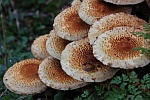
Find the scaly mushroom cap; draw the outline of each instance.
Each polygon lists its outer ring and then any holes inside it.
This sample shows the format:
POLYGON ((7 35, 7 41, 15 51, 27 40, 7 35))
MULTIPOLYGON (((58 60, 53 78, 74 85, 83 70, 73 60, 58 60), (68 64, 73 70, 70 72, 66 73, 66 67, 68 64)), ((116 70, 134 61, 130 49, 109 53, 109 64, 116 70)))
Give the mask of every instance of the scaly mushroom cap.
POLYGON ((39 67, 38 72, 40 78, 43 82, 44 83, 48 86, 55 89, 64 90, 71 90, 82 87, 88 84, 89 83, 87 83, 80 81, 74 79, 66 74, 62 69, 60 63, 60 61, 56 59, 51 56, 43 60, 39 67))
POLYGON ((63 39, 58 36, 57 35, 55 31, 53 30, 52 30, 49 35, 49 37, 46 42, 46 48, 49 54, 55 58, 60 60, 60 56, 63 49, 64 50, 66 45, 71 41, 65 40, 63 39))
POLYGON ((112 66, 110 67, 118 68, 131 69, 145 66, 146 65, 150 62, 150 57, 149 57, 145 54, 141 54, 141 51, 139 50, 132 50, 137 47, 149 48, 149 44, 148 40, 144 39, 143 37, 139 37, 139 36, 132 34, 135 32, 142 32, 142 28, 138 27, 139 28, 133 27, 129 27, 125 26, 123 27, 117 27, 111 30, 107 31, 99 36, 95 42, 94 41, 93 48, 93 53, 95 57, 99 60, 105 65, 112 66))
POLYGON ((84 81, 87 82, 100 82, 104 81, 113 77, 118 70, 119 69, 114 69, 104 65, 94 57, 92 50, 92 47, 89 42, 88 38, 87 38, 76 41, 69 43, 66 47, 62 52, 61 57, 61 61, 62 69, 70 76, 78 80, 84 81))
POLYGON ((132 5, 140 3, 144 1, 145 0, 104 0, 104 1, 118 5, 132 5))
POLYGON ((102 0, 84 0, 81 4, 78 13, 81 19, 87 23, 87 24, 91 25, 97 20, 105 16, 113 13, 122 12, 131 13, 131 7, 129 6, 119 6, 107 3, 102 0))
POLYGON ((50 56, 46 49, 46 42, 49 36, 48 35, 50 34, 46 34, 41 36, 40 36, 34 40, 33 44, 31 46, 31 51, 35 58, 36 57, 38 59, 43 59, 49 56, 50 56))
POLYGON ((33 59, 28 59, 20 61, 21 62, 16 63, 11 67, 7 70, 3 78, 3 81, 5 85, 9 90, 18 94, 32 94, 39 93, 45 90, 47 86, 44 84, 42 82, 39 77, 37 73, 38 73, 39 64, 43 61, 39 60, 32 58, 33 59))
POLYGON ((106 16, 95 22, 94 22, 89 31, 88 35, 89 41, 90 39, 90 44, 93 44, 96 39, 97 36, 98 38, 98 36, 106 31, 110 30, 116 27, 123 26, 132 26, 130 27, 135 26, 137 26, 142 25, 146 23, 147 22, 135 16, 121 12, 119 13, 111 14, 106 16))
POLYGON ((90 26, 80 19, 79 14, 78 16, 78 12, 79 6, 74 6, 70 7, 64 10, 55 17, 53 27, 54 25, 55 32, 56 30, 57 35, 64 39, 72 41, 82 39, 83 37, 87 37, 88 29, 89 31, 90 26))

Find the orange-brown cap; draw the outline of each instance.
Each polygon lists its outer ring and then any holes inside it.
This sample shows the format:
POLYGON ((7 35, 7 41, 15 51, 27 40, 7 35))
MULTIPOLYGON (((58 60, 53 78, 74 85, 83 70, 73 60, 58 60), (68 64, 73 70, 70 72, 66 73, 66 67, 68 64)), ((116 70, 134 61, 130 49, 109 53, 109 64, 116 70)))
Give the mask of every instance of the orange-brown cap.
POLYGON ((94 57, 92 47, 89 42, 88 38, 86 38, 78 41, 74 41, 68 44, 64 50, 62 52, 61 57, 61 61, 62 69, 70 76, 78 80, 88 82, 100 82, 104 81, 113 77, 118 70, 119 69, 114 69, 104 65, 94 57))
POLYGON ((118 5, 132 5, 140 3, 144 1, 145 0, 104 0, 104 1, 118 5))
POLYGON ((46 42, 46 48, 49 54, 55 58, 60 60, 60 56, 63 49, 64 50, 65 47, 70 41, 63 39, 58 36, 57 35, 55 31, 53 30, 52 29, 49 35, 49 37, 46 42))
POLYGON ((97 36, 98 38, 98 36, 106 31, 110 30, 116 27, 123 26, 137 26, 142 25, 146 23, 147 22, 137 17, 126 13, 121 12, 119 13, 111 14, 106 16, 95 22, 94 22, 89 31, 88 35, 89 41, 90 39, 90 44, 93 44, 96 39, 97 36))
POLYGON ((149 48, 149 44, 148 40, 144 39, 144 37, 140 37, 136 35, 132 34, 135 32, 143 32, 142 27, 129 27, 125 26, 123 27, 117 27, 111 30, 107 31, 99 36, 95 42, 94 41, 93 48, 93 53, 95 57, 103 63, 103 64, 108 65, 112 67, 117 68, 131 69, 145 66, 146 65, 150 62, 150 56, 149 58, 146 54, 142 54, 140 50, 134 50, 134 48, 138 47, 149 48))
POLYGON ((16 63, 6 71, 5 75, 4 73, 3 81, 5 85, 9 90, 18 94, 32 94, 39 93, 45 90, 47 86, 41 81, 38 75, 38 71, 39 65, 42 61, 37 59, 32 58, 31 60, 31 58, 29 59, 23 60, 17 63, 16 63))
POLYGON ((104 2, 103 0, 84 0, 81 4, 78 13, 81 19, 90 25, 91 25, 97 20, 105 16, 113 13, 122 12, 131 13, 131 7, 129 6, 119 6, 104 2))
POLYGON ((48 86, 55 89, 64 90, 71 90, 82 87, 88 84, 89 83, 87 83, 80 81, 74 79, 66 74, 62 69, 60 63, 60 61, 56 59, 51 56, 43 60, 39 67, 38 72, 40 78, 43 82, 44 83, 48 86))
POLYGON ((78 14, 79 5, 75 6, 69 7, 68 8, 64 10, 55 17, 53 27, 54 25, 54 30, 56 31, 57 35, 64 39, 72 41, 82 39, 83 37, 87 37, 88 29, 89 31, 90 26, 80 19, 79 15, 78 14))
POLYGON ((31 51, 34 56, 38 59, 43 59, 49 56, 50 56, 46 49, 46 42, 49 36, 49 34, 44 34, 46 35, 42 35, 36 38, 32 44, 31 47, 31 51))

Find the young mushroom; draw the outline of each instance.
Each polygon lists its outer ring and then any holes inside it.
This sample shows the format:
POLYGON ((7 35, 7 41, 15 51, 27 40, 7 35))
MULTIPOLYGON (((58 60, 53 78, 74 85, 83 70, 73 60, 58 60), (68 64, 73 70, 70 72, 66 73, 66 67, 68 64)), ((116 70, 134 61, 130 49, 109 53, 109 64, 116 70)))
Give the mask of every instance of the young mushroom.
POLYGON ((88 37, 90 41, 90 45, 91 43, 92 45, 98 36, 106 31, 110 30, 116 27, 123 26, 137 26, 142 25, 146 23, 147 23, 147 22, 137 17, 126 13, 121 12, 119 13, 111 14, 106 16, 95 22, 93 24, 90 29, 88 33, 88 37))
POLYGON ((34 41, 31 46, 31 51, 35 58, 36 57, 38 59, 44 59, 49 56, 50 56, 46 49, 46 42, 49 36, 49 34, 45 34, 45 35, 40 36, 34 40, 34 41))
POLYGON ((78 41, 74 41, 68 44, 64 50, 62 52, 61 57, 61 61, 62 69, 70 76, 78 80, 88 82, 100 82, 104 81, 113 77, 118 70, 119 69, 114 69, 110 67, 104 65, 94 57, 92 47, 89 42, 88 38, 86 38, 78 41))
POLYGON ((87 34, 90 27, 91 26, 87 24, 81 19, 80 18, 78 14, 79 6, 80 5, 76 5, 76 6, 69 7, 64 10, 61 12, 55 17, 53 27, 54 25, 54 30, 55 30, 58 36, 64 39, 72 41, 82 39, 83 37, 87 37, 87 34))
POLYGON ((129 6, 119 6, 104 2, 103 0, 84 0, 81 4, 78 13, 81 19, 87 23, 87 24, 91 25, 97 20, 105 16, 113 13, 122 12, 131 13, 131 9, 133 9, 129 6))
POLYGON ((144 1, 145 0, 104 0, 104 1, 118 5, 132 5, 140 3, 144 1))
POLYGON ((144 53, 143 55, 141 52, 141 50, 134 50, 134 48, 140 47, 147 48, 148 50, 150 43, 149 45, 149 41, 143 37, 138 36, 133 33, 138 32, 144 32, 141 25, 141 27, 131 27, 123 26, 121 27, 117 27, 111 30, 107 31, 104 33, 98 36, 97 40, 94 42, 93 47, 93 53, 95 57, 105 65, 107 65, 111 67, 116 68, 131 69, 146 66, 149 62, 150 64, 150 57, 144 53))
POLYGON ((80 81, 74 79, 66 74, 62 69, 60 63, 60 61, 56 59, 51 56, 43 60, 39 67, 38 72, 40 78, 43 83, 52 88, 60 90, 71 90, 82 87, 88 84, 89 83, 87 83, 80 81))
POLYGON ((65 47, 70 41, 63 39, 58 36, 57 35, 55 31, 53 30, 52 29, 49 35, 49 37, 46 42, 46 49, 50 55, 54 57, 55 58, 60 60, 60 56, 62 51, 63 51, 65 47))
POLYGON ((16 63, 6 71, 5 75, 4 73, 3 81, 5 85, 9 90, 18 94, 25 94, 25 95, 29 94, 33 94, 40 93, 45 90, 47 86, 44 84, 43 83, 40 79, 37 73, 38 73, 39 64, 43 61, 34 58, 30 58, 30 59, 23 60, 17 63, 16 63))

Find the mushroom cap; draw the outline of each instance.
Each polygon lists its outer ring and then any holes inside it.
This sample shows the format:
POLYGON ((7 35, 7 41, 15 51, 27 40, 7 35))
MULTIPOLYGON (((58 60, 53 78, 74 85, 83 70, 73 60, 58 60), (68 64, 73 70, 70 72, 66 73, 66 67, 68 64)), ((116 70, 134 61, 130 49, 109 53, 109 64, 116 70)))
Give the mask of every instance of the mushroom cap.
POLYGON ((114 13, 122 12, 131 13, 131 7, 129 6, 120 6, 107 3, 102 0, 84 0, 81 4, 78 13, 81 19, 87 23, 87 24, 91 25, 97 20, 107 15, 114 13))
POLYGON ((87 83, 80 81, 74 79, 66 74, 62 69, 60 63, 60 61, 56 59, 51 56, 43 60, 39 67, 38 72, 40 78, 42 82, 46 84, 48 86, 55 89, 64 90, 71 90, 82 87, 88 84, 89 83, 87 83))
POLYGON ((58 36, 57 35, 55 31, 53 30, 52 29, 49 35, 49 37, 46 42, 46 48, 49 54, 55 58, 60 60, 60 56, 63 49, 64 50, 66 45, 70 42, 70 41, 63 39, 58 36))
POLYGON ((114 27, 125 26, 129 26, 129 27, 142 25, 146 23, 147 22, 137 17, 126 13, 121 12, 119 13, 111 14, 106 16, 95 22, 94 22, 89 31, 88 35, 89 41, 90 39, 90 44, 93 44, 96 39, 97 36, 98 38, 98 36, 106 31, 113 29, 114 27))
POLYGON ((105 65, 116 68, 131 69, 145 66, 146 65, 150 62, 150 56, 149 58, 146 54, 142 54, 140 50, 134 50, 134 48, 138 47, 149 48, 149 44, 148 40, 144 39, 144 37, 142 37, 138 36, 132 33, 137 32, 143 32, 143 29, 140 27, 129 27, 126 26, 122 27, 117 27, 111 30, 107 31, 104 33, 98 36, 97 40, 94 42, 93 47, 93 53, 95 57, 105 65))
POLYGON ((79 5, 83 2, 80 0, 73 0, 71 4, 71 6, 74 6, 79 5))
POLYGON ((34 58, 30 58, 30 59, 23 60, 17 63, 16 63, 6 71, 5 75, 4 73, 3 81, 5 85, 9 90, 18 94, 32 94, 39 93, 45 90, 47 86, 44 84, 43 83, 40 79, 37 73, 38 73, 39 64, 43 61, 34 58))
POLYGON ((62 69, 70 76, 78 80, 88 82, 100 82, 104 81, 113 77, 118 70, 104 65, 94 57, 92 50, 92 47, 89 42, 88 38, 86 38, 78 41, 74 41, 68 44, 64 50, 62 52, 61 57, 61 61, 62 69))
POLYGON ((49 34, 44 34, 46 35, 42 35, 36 38, 32 44, 31 47, 31 51, 35 58, 36 57, 38 59, 43 59, 49 56, 50 56, 46 49, 46 42, 49 36, 49 34))
POLYGON ((118 5, 132 5, 140 3, 144 1, 145 0, 103 0, 106 2, 112 3, 118 5))
POLYGON ((87 24, 81 19, 80 18, 78 14, 79 5, 75 6, 69 7, 64 10, 55 17, 53 27, 54 25, 54 28, 58 36, 64 39, 72 41, 82 39, 83 37, 87 37, 88 29, 89 31, 90 26, 87 24))

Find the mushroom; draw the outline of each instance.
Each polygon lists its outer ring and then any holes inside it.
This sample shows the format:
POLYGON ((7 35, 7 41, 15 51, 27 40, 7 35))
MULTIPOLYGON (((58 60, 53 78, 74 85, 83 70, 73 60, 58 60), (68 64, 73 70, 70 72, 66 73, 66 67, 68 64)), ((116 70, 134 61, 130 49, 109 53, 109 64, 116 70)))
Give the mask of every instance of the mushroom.
POLYGON ((46 42, 46 49, 50 55, 54 57, 55 58, 60 60, 60 56, 63 49, 64 50, 65 47, 70 41, 63 39, 58 36, 57 35, 55 31, 53 30, 52 29, 49 35, 49 37, 46 42))
POLYGON ((122 12, 131 13, 131 9, 133 9, 129 6, 119 6, 107 3, 102 0, 84 0, 81 4, 78 13, 81 19, 87 23, 87 24, 91 25, 97 20, 105 16, 113 13, 122 12))
POLYGON ((88 84, 89 83, 87 83, 80 81, 74 79, 66 74, 62 69, 60 63, 60 61, 56 59, 51 56, 43 60, 39 67, 38 72, 40 78, 43 83, 52 88, 62 90, 71 90, 82 87, 88 84))
POLYGON ((40 36, 34 40, 34 41, 31 46, 31 51, 35 58, 36 57, 38 59, 43 59, 49 56, 50 56, 46 49, 46 42, 49 36, 48 35, 50 34, 46 34, 41 36, 40 36))
POLYGON ((114 27, 125 26, 137 26, 142 25, 146 23, 147 22, 137 17, 126 13, 121 12, 119 13, 111 14, 106 16, 95 22, 93 24, 90 29, 88 33, 88 37, 90 41, 90 44, 93 44, 96 39, 97 36, 98 38, 98 36, 106 31, 113 29, 114 27))
POLYGON ((83 37, 87 37, 88 29, 89 31, 90 26, 80 19, 80 18, 78 14, 79 5, 77 5, 75 6, 69 7, 64 10, 55 17, 53 27, 54 25, 54 30, 55 30, 58 36, 64 39, 72 41, 82 39, 83 37))
POLYGON ((78 41, 74 41, 68 44, 64 50, 62 51, 61 58, 61 62, 62 68, 67 74, 75 79, 82 81, 89 82, 100 82, 104 81, 113 77, 118 70, 119 69, 114 69, 110 67, 104 65, 94 57, 92 47, 89 42, 88 38, 85 38, 78 41))
POLYGON ((43 83, 40 79, 37 73, 38 72, 39 64, 43 61, 34 58, 30 58, 30 59, 23 60, 17 63, 16 63, 6 71, 5 75, 4 73, 3 81, 5 85, 9 90, 18 94, 32 94, 39 93, 45 90, 47 86, 44 84, 43 83))
POLYGON ((93 53, 95 57, 105 65, 107 65, 111 67, 116 68, 131 69, 145 66, 146 65, 150 62, 150 56, 149 58, 146 54, 142 54, 140 50, 134 50, 134 48, 141 47, 145 48, 149 48, 148 46, 150 45, 148 41, 149 40, 144 39, 144 37, 142 37, 138 36, 132 33, 137 32, 143 32, 142 26, 140 27, 133 27, 121 26, 123 27, 118 27, 114 28, 111 30, 107 31, 102 34, 98 36, 97 40, 94 42, 93 47, 93 53))
POLYGON ((144 1, 145 0, 105 0, 103 1, 107 2, 119 5, 130 5, 128 4, 132 5, 140 3, 144 1))

